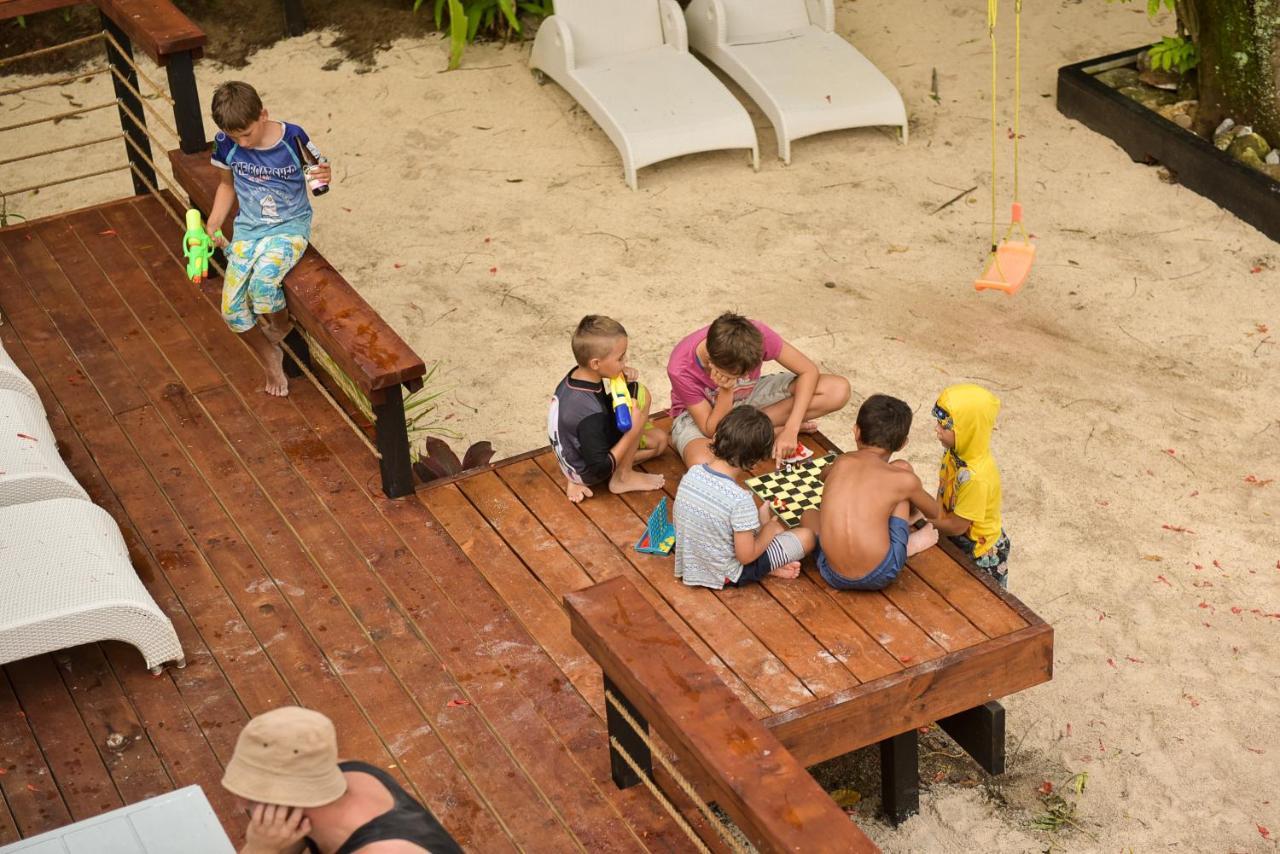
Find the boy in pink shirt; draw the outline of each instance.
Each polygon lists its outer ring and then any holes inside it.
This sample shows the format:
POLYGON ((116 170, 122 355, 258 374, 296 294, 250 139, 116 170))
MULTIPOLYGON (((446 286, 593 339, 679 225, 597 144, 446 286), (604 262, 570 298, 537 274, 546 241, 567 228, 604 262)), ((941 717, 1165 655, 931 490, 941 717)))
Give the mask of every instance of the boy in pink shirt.
POLYGON ((815 364, 765 324, 726 311, 711 324, 686 336, 673 350, 667 366, 672 388, 672 441, 688 468, 711 461, 710 440, 720 422, 734 407, 749 403, 768 415, 775 428, 774 459, 778 462, 795 453, 799 445, 799 433, 817 429, 811 420, 838 410, 849 401, 850 385, 844 377, 820 373, 815 364), (777 361, 786 371, 762 376, 763 362, 777 361))

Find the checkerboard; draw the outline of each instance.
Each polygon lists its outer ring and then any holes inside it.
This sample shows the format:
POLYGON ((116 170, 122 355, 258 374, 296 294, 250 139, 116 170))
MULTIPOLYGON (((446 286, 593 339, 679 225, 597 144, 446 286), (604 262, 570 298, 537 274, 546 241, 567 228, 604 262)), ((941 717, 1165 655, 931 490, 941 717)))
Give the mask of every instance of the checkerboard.
POLYGON ((819 475, 822 469, 836 458, 835 452, 788 467, 776 470, 747 480, 744 484, 770 506, 773 512, 789 527, 797 526, 805 510, 820 507, 823 488, 819 475))

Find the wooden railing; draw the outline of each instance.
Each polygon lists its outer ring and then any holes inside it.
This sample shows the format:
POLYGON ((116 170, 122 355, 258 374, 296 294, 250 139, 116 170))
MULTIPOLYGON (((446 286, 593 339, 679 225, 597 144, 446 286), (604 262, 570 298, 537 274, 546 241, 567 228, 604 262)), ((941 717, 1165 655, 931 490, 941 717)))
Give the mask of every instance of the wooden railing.
POLYGON ((619 577, 565 596, 573 635, 600 665, 604 673, 607 724, 614 783, 624 788, 652 777, 653 753, 648 735, 650 724, 710 797, 760 851, 772 852, 871 852, 879 850, 825 792, 805 769, 681 638, 629 581, 619 577))

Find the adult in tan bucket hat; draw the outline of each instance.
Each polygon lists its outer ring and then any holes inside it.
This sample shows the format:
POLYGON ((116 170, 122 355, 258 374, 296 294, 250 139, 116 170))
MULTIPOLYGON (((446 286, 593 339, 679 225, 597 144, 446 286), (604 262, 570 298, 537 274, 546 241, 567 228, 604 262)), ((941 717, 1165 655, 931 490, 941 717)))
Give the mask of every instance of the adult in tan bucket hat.
POLYGON ((427 809, 404 791, 393 777, 381 769, 363 762, 338 760, 336 731, 331 721, 321 713, 298 707, 282 707, 255 717, 243 729, 222 780, 223 787, 246 801, 251 813, 241 854, 295 854, 306 851, 330 854, 430 852, 434 854, 460 854, 462 849, 427 809))

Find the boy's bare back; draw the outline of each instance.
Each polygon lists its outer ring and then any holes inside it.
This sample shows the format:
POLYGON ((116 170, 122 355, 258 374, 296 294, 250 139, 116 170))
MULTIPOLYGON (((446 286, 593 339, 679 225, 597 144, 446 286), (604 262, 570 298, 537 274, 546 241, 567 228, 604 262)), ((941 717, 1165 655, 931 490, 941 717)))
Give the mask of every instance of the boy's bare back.
POLYGON ((819 525, 820 543, 831 564, 850 576, 868 572, 881 563, 890 545, 888 520, 900 503, 909 499, 921 489, 921 482, 906 463, 885 462, 872 448, 840 455, 824 472, 824 485, 819 525))

